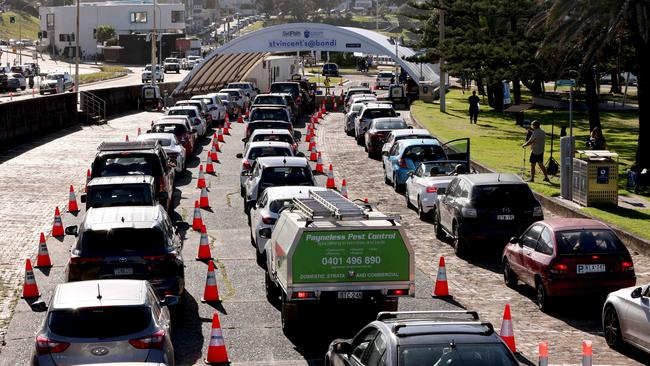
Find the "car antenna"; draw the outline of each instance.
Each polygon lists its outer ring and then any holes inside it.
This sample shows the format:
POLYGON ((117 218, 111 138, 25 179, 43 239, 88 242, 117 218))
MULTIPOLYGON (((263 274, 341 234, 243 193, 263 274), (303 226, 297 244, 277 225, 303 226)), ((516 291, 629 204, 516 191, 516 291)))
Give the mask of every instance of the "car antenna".
POLYGON ((121 220, 122 223, 126 222, 125 221, 124 217, 122 217, 121 220))
POLYGON ((498 182, 500 182, 500 174, 499 172, 497 179, 498 182))
POLYGON ((97 284, 97 299, 100 300, 102 299, 101 291, 100 290, 100 286, 98 282, 97 284))

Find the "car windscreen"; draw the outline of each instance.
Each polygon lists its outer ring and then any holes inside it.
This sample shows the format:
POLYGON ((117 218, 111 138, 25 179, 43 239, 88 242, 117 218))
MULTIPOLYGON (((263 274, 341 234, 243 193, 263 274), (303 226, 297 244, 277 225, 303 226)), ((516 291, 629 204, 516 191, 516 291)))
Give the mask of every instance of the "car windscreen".
POLYGON ((324 70, 330 70, 334 71, 338 69, 337 65, 333 64, 325 64, 323 67, 324 70))
POLYGON ((253 137, 252 142, 263 141, 274 141, 290 143, 290 144, 294 143, 294 142, 291 136, 287 134, 269 135, 262 135, 260 134, 253 137))
POLYGON ((286 167, 271 167, 265 168, 262 174, 261 182, 273 185, 297 185, 312 184, 312 178, 311 171, 306 167, 286 167))
POLYGON ((471 200, 474 205, 480 207, 497 207, 512 206, 516 207, 529 206, 535 203, 535 199, 529 187, 525 184, 498 184, 496 185, 485 185, 475 186, 472 190, 471 200))
POLYGON ((286 111, 283 109, 254 109, 250 116, 250 121, 266 120, 270 120, 289 121, 286 111))
POLYGON ((120 184, 119 185, 109 186, 92 186, 88 187, 87 200, 91 207, 126 206, 149 206, 153 204, 151 190, 142 185, 120 184))
POLYGON ((496 366, 514 366, 518 364, 510 356, 504 346, 498 343, 486 344, 476 344, 454 343, 452 345, 448 344, 405 346, 398 347, 398 364, 404 366, 439 365, 496 366))
POLYGON ((404 121, 400 120, 392 120, 388 121, 376 121, 374 124, 374 128, 377 129, 403 129, 408 127, 406 123, 404 121))
POLYGON ((389 72, 381 72, 383 73, 379 73, 378 77, 383 78, 392 78, 393 76, 393 74, 389 72))
POLYGON ((273 93, 287 93, 291 94, 294 98, 298 96, 299 92, 299 85, 297 84, 273 84, 272 83, 270 92, 273 93))
POLYGON ((293 156, 291 150, 285 147, 271 146, 266 146, 262 147, 255 147, 251 148, 248 154, 248 160, 254 160, 260 157, 279 156, 293 156))
POLYGON ((443 175, 446 175, 454 171, 456 166, 460 163, 450 162, 430 162, 426 163, 423 163, 424 174, 422 175, 425 177, 431 177, 443 175))
POLYGON ((55 334, 63 337, 84 338, 98 338, 102 339, 107 338, 120 337, 139 333, 147 329, 151 323, 151 312, 149 308, 145 306, 109 306, 101 307, 70 309, 64 309, 51 311, 47 320, 48 328, 55 334))
POLYGON ((160 162, 157 155, 153 154, 142 154, 122 153, 123 155, 116 156, 114 155, 106 156, 100 160, 98 165, 93 167, 93 171, 98 170, 96 171, 100 172, 98 176, 112 176, 135 175, 144 175, 157 176, 161 175, 161 169, 160 162))
POLYGON ((173 109, 168 112, 168 115, 183 115, 193 118, 197 116, 196 110, 192 109, 173 109))
POLYGON ((414 145, 416 146, 407 147, 403 154, 404 159, 409 159, 415 162, 429 161, 442 160, 446 159, 445 153, 441 146, 437 145, 414 145))
POLYGON ((156 228, 141 229, 127 228, 119 228, 108 230, 89 230, 81 233, 78 245, 78 249, 85 255, 109 256, 114 255, 128 256, 131 255, 139 255, 164 252, 166 246, 164 237, 162 231, 156 228))
POLYGON ((257 129, 282 129, 289 130, 290 126, 290 123, 285 122, 263 121, 258 121, 260 122, 249 123, 247 127, 250 134, 251 133, 257 129))
POLYGON ((260 104, 279 105, 284 105, 284 98, 281 96, 259 96, 255 98, 254 104, 260 104))
POLYGON ((152 127, 152 132, 163 133, 172 133, 178 136, 186 132, 187 132, 187 128, 183 125, 179 124, 157 124, 152 127))
POLYGON ((620 240, 612 231, 604 229, 581 229, 583 230, 563 231, 556 233, 556 240, 558 244, 558 253, 561 255, 576 255, 593 254, 618 253, 625 250, 623 245, 620 240))
POLYGON ((365 111, 363 115, 364 120, 365 119, 372 119, 390 117, 395 117, 397 116, 395 110, 391 108, 370 108, 365 111))
POLYGON ((171 139, 169 138, 154 137, 154 138, 144 135, 144 137, 137 140, 152 141, 158 141, 161 145, 166 147, 171 146, 171 139))

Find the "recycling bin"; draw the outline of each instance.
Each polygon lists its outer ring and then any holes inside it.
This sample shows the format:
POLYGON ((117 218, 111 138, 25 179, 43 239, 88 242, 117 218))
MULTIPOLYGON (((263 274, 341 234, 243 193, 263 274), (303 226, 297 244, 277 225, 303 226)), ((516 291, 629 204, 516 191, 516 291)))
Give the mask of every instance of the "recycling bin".
POLYGON ((586 207, 598 205, 618 205, 618 154, 605 150, 577 150, 578 157, 573 157, 573 164, 572 197, 574 201, 586 207))

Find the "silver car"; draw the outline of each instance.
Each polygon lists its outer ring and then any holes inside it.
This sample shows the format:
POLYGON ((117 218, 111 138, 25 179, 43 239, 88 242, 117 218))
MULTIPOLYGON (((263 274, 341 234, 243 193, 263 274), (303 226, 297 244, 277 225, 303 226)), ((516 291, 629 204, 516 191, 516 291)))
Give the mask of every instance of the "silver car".
POLYGON ((186 168, 185 158, 186 154, 185 148, 181 145, 176 136, 172 133, 145 133, 147 134, 142 134, 137 137, 137 141, 158 141, 162 145, 163 149, 167 154, 170 160, 174 164, 176 173, 183 173, 186 168))
MULTIPOLYGON (((177 303, 179 298, 167 295, 162 301, 157 297, 156 292, 148 282, 143 280, 125 280, 117 279, 74 282, 57 285, 41 329, 36 336, 32 360, 32 365, 49 366, 56 366, 120 362, 159 362, 170 366, 174 364, 174 353, 170 335, 171 323, 168 307, 177 303)), ((32 305, 33 310, 43 311, 47 308, 44 302, 37 302, 32 305)))
POLYGON ((603 308, 603 328, 605 339, 610 347, 615 348, 620 347, 624 341, 650 354, 650 283, 643 286, 637 286, 626 288, 610 293, 607 298, 603 308))
POLYGON ((294 156, 294 152, 293 148, 289 143, 277 141, 261 141, 257 142, 252 142, 247 145, 244 154, 240 153, 236 155, 237 158, 242 159, 242 164, 240 170, 240 185, 242 198, 244 195, 244 184, 248 179, 255 164, 256 159, 261 157, 278 156, 294 156))

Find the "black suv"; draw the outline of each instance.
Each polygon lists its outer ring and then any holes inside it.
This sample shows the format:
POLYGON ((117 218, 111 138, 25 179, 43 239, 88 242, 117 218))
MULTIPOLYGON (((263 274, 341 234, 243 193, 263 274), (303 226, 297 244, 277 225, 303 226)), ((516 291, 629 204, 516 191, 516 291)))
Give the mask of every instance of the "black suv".
POLYGON ((433 219, 435 231, 437 238, 443 240, 448 233, 452 238, 455 251, 458 256, 462 256, 467 253, 468 246, 484 246, 486 240, 498 243, 497 249, 501 250, 510 237, 518 236, 532 223, 543 219, 543 212, 541 206, 526 183, 519 176, 512 174, 491 173, 487 174, 476 174, 460 175, 450 182, 446 190, 446 194, 440 197, 433 208, 433 219))
POLYGON ((165 202, 167 198, 167 192, 159 192, 158 197, 156 197, 155 181, 153 177, 146 175, 130 175, 128 176, 104 177, 95 178, 90 181, 87 186, 87 192, 81 195, 80 199, 82 203, 86 203, 86 209, 92 208, 122 206, 150 206, 157 205, 159 201, 165 202))
POLYGON ((330 344, 325 360, 325 365, 384 365, 389 366, 460 365, 511 366, 519 365, 516 358, 505 343, 495 332, 491 323, 479 321, 478 314, 472 311, 415 311, 413 312, 382 312, 378 314, 377 319, 366 326, 353 338, 345 340, 337 339, 330 344))
POLYGON ((92 178, 112 176, 137 175, 151 175, 155 181, 156 194, 164 208, 171 212, 173 208, 173 194, 175 174, 175 170, 163 148, 158 141, 148 141, 118 142, 104 142, 99 145, 95 159, 92 164, 91 174, 92 178))
POLYGON ((146 206, 90 208, 79 227, 75 226, 66 227, 66 235, 78 236, 76 243, 72 249, 70 259, 66 269, 66 281, 76 281, 102 279, 147 279, 159 293, 160 297, 164 298, 165 294, 182 295, 184 288, 184 266, 182 256, 182 241, 178 233, 188 229, 189 225, 183 221, 173 224, 168 214, 160 205, 146 206))

